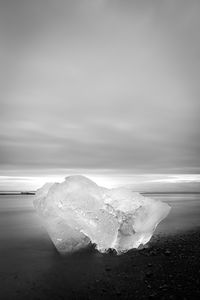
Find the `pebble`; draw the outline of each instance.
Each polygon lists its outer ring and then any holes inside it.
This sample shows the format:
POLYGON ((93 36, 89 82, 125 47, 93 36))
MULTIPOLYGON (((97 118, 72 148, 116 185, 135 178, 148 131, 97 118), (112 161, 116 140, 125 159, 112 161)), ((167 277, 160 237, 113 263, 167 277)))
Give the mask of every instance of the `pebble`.
POLYGON ((157 296, 157 294, 155 293, 153 293, 149 295, 149 299, 155 299, 157 296))
POLYGON ((164 254, 167 256, 171 255, 171 251, 167 249, 168 250, 165 250, 164 254))
POLYGON ((149 271, 148 272, 147 271, 145 275, 148 277, 154 276, 153 275, 153 273, 149 271))
POLYGON ((151 285, 149 283, 147 286, 148 289, 151 289, 151 285))
POLYGON ((163 285, 158 288, 161 290, 167 290, 168 289, 168 285, 166 284, 163 285))

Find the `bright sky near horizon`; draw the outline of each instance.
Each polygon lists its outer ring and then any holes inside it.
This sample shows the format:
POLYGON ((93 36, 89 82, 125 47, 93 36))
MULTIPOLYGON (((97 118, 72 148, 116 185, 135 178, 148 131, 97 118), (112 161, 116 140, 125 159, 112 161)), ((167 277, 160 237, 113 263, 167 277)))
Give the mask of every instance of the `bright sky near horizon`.
MULTIPOLYGON (((172 174, 174 175, 166 174, 125 174, 107 173, 101 171, 96 173, 88 173, 84 174, 83 171, 81 174, 89 178, 94 181, 99 185, 110 188, 121 186, 131 186, 135 191, 148 192, 200 192, 200 174, 172 174)), ((29 190, 33 191, 39 188, 47 182, 63 182, 65 178, 67 174, 63 175, 29 176, 0 176, 0 191, 25 191, 29 190)), ((67 175, 74 175, 73 171, 72 173, 67 175)))
POLYGON ((160 181, 167 174, 190 174, 195 182, 200 170, 200 87, 199 83, 200 73, 200 1, 172 0, 64 0, 1 0, 0 5, 1 78, 0 83, 0 171, 1 181, 0 188, 16 187, 22 177, 29 188, 29 179, 33 178, 32 184, 33 188, 48 177, 61 178, 65 175, 79 173, 104 178, 116 178, 129 183, 130 174, 160 174, 160 181), (127 180, 121 179, 125 173, 127 180))

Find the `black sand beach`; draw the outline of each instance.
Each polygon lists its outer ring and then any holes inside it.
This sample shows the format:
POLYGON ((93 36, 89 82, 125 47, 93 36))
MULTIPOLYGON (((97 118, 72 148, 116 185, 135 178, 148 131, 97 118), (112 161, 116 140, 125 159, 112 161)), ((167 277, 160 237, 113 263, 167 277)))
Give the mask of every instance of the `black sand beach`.
POLYGON ((7 250, 1 257, 1 268, 0 279, 2 284, 1 293, 1 299, 93 299, 161 299, 199 299, 200 295, 200 284, 199 286, 200 266, 199 250, 200 244, 200 230, 198 231, 193 231, 171 237, 154 238, 149 245, 149 247, 141 250, 134 250, 124 255, 117 256, 113 253, 101 255, 92 248, 84 253, 78 253, 64 258, 59 256, 52 246, 52 251, 51 255, 40 249, 37 256, 33 250, 27 251, 27 256, 22 256, 20 252, 20 247, 14 254, 12 249, 7 250))
MULTIPOLYGON (((0 265, 1 299, 15 299, 19 300, 30 299, 40 300, 55 299, 176 299, 199 299, 200 293, 199 279, 200 275, 200 261, 199 257, 200 241, 200 226, 177 231, 172 234, 157 231, 146 248, 138 250, 132 250, 125 254, 118 256, 113 252, 106 254, 101 254, 92 247, 82 252, 64 257, 59 256, 45 230, 40 223, 39 218, 32 209, 5 210, 0 212, 0 226, 6 230, 1 230, 0 243, 0 265)), ((170 218, 166 222, 174 224, 170 218)), ((165 223, 157 229, 162 229, 165 223)))

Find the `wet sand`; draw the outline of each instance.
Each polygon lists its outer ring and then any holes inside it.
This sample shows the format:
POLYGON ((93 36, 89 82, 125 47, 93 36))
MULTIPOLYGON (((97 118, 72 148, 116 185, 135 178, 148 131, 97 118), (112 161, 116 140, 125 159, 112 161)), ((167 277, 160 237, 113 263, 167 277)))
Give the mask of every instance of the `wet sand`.
POLYGON ((37 252, 36 247, 39 241, 35 241, 35 247, 33 250, 31 245, 27 245, 27 251, 22 253, 20 245, 14 254, 12 248, 6 250, 0 259, 1 264, 0 279, 2 284, 1 291, 1 299, 106 299, 198 299, 200 296, 200 260, 199 256, 200 238, 200 230, 177 235, 159 238, 158 236, 151 241, 148 248, 137 250, 133 250, 124 255, 118 256, 114 253, 104 254, 100 254, 92 248, 84 252, 71 255, 67 257, 60 257, 51 244, 47 247, 52 247, 52 251, 45 251, 45 246, 42 250, 39 243, 37 252))
MULTIPOLYGON (((45 300, 54 299, 198 299, 200 295, 200 261, 199 257, 200 241, 200 229, 197 225, 172 232, 163 231, 163 225, 173 223, 173 214, 159 227, 147 248, 139 250, 133 250, 123 255, 118 256, 112 252, 108 254, 100 254, 92 247, 82 252, 63 257, 58 254, 36 214, 31 207, 24 209, 5 209, 0 212, 0 280, 1 286, 0 299, 18 299, 22 300, 29 299, 45 300)), ((176 217, 178 212, 173 210, 176 217)))

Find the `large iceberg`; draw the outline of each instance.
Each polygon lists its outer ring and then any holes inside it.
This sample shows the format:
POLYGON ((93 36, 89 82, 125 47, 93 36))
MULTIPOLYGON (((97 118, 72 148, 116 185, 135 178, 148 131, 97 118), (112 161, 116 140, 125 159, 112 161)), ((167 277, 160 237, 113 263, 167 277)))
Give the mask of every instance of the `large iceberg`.
POLYGON ((161 221, 168 215, 170 209, 169 205, 160 201, 145 197, 140 194, 125 187, 109 189, 99 186, 94 182, 83 176, 78 175, 67 177, 63 183, 47 183, 41 188, 37 190, 34 202, 34 206, 38 213, 42 218, 49 234, 58 251, 63 254, 73 252, 82 248, 86 247, 91 243, 95 244, 97 249, 101 252, 105 252, 110 248, 114 248, 119 253, 123 253, 133 248, 138 248, 141 244, 144 245, 150 240, 157 225, 161 221))

